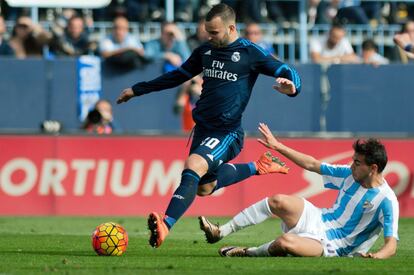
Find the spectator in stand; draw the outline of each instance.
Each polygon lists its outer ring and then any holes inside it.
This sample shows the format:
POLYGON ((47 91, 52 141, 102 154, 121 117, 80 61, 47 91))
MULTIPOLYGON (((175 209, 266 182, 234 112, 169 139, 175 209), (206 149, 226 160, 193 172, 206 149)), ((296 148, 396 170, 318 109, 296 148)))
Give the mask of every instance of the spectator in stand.
POLYGON ((341 0, 339 5, 338 14, 337 12, 336 19, 340 22, 344 24, 369 24, 369 20, 365 11, 361 6, 361 1, 359 0, 341 0))
POLYGON ((372 39, 368 39, 362 42, 362 62, 365 64, 370 64, 376 66, 382 65, 389 64, 389 60, 378 53, 377 45, 375 43, 372 39))
POLYGON ((164 22, 161 27, 161 38, 149 41, 145 46, 146 58, 150 60, 150 61, 163 60, 165 61, 164 71, 167 72, 179 67, 183 61, 189 58, 190 54, 190 50, 185 40, 184 35, 175 23, 169 22, 164 22))
POLYGON ((382 9, 383 3, 379 1, 361 1, 361 7, 364 11, 368 18, 370 22, 370 24, 375 26, 381 23, 382 15, 382 9))
POLYGON ((205 29, 205 20, 204 18, 199 20, 196 33, 190 36, 187 41, 188 41, 188 45, 191 51, 193 51, 193 50, 209 40, 209 36, 206 30, 205 29))
POLYGON ((412 58, 412 54, 414 54, 413 40, 411 38, 408 33, 402 33, 394 36, 394 41, 398 47, 402 50, 411 58, 412 58))
POLYGON ((8 5, 7 1, 4 1, 0 0, 0 12, 5 20, 14 21, 18 18, 18 17, 25 9, 26 8, 22 8, 12 7, 8 5))
POLYGON ((373 24, 379 24, 381 17, 381 3, 374 1, 370 1, 361 3, 360 1, 349 1, 333 0, 329 1, 313 0, 308 0, 308 22, 310 25, 317 24, 332 24, 336 20, 342 23, 367 24, 369 22, 373 24))
POLYGON ((308 0, 308 6, 307 13, 308 25, 312 26, 315 24, 316 24, 318 13, 318 8, 320 4, 321 0, 308 0))
MULTIPOLYGON (((181 116, 182 126, 182 131, 186 132, 190 132, 195 125, 195 123, 192 117, 192 111, 195 105, 201 94, 203 80, 200 75, 195 77, 191 80, 184 83, 178 91, 177 93, 176 100, 174 107, 174 113, 181 116)), ((188 38, 188 44, 191 51, 197 48, 201 45, 209 40, 209 36, 205 28, 205 19, 203 18, 199 20, 197 28, 197 32, 188 38)))
POLYGON ((400 60, 403 63, 407 63, 414 59, 414 53, 411 49, 409 45, 413 45, 414 43, 414 21, 410 20, 403 25, 401 33, 398 34, 394 36, 394 42, 396 43, 397 47, 395 51, 398 53, 394 55, 398 57, 396 59, 400 60))
POLYGON ((145 52, 143 46, 140 41, 129 33, 129 23, 127 19, 122 16, 117 16, 113 21, 113 30, 111 35, 105 38, 101 41, 99 46, 101 55, 110 64, 124 68, 129 69, 142 66, 144 62, 144 56, 145 52))
POLYGON ((89 38, 87 33, 84 29, 84 21, 82 17, 76 15, 69 19, 67 26, 62 34, 55 31, 51 44, 51 51, 57 55, 76 56, 88 54, 90 47, 90 43, 89 38))
POLYGON ((13 49, 9 46, 8 41, 5 40, 3 36, 6 32, 6 28, 3 16, 0 15, 0 56, 10 56, 14 55, 13 49))
POLYGON ((200 97, 202 89, 203 80, 201 75, 198 75, 191 80, 184 83, 177 93, 176 101, 174 107, 174 113, 177 115, 181 115, 182 124, 182 131, 186 132, 190 132, 194 127, 195 123, 192 116, 192 111, 195 107, 196 103, 200 97))
MULTIPOLYGON (((111 0, 109 4, 106 6, 102 8, 96 9, 93 10, 93 20, 96 21, 109 21, 119 16, 124 16, 126 17, 129 12, 128 8, 129 9, 134 10, 134 7, 132 7, 125 1, 130 2, 127 0, 111 0)), ((135 18, 131 18, 131 20, 135 20, 135 18)))
POLYGON ((332 24, 334 21, 338 12, 339 7, 341 0, 332 0, 330 1, 320 1, 320 2, 317 9, 316 20, 316 24, 332 24))
POLYGON ((272 54, 276 53, 275 52, 272 44, 269 43, 263 40, 263 35, 262 30, 259 24, 252 22, 247 24, 246 23, 245 32, 245 38, 258 45, 264 49, 272 54))
POLYGON ((121 131, 120 127, 116 123, 113 117, 112 106, 110 102, 106 100, 102 99, 97 101, 94 109, 89 112, 84 124, 82 128, 89 133, 99 134, 103 134, 120 133, 121 131))
POLYGON ((175 15, 174 17, 176 21, 183 22, 189 22, 193 21, 193 16, 194 14, 193 10, 193 6, 198 6, 197 1, 191 0, 193 1, 183 0, 175 0, 174 3, 175 15), (195 5, 193 4, 195 3, 197 4, 195 5))
POLYGON ((355 63, 361 63, 358 57, 355 53, 350 42, 346 37, 346 31, 343 25, 337 24, 333 24, 327 36, 315 38, 310 41, 310 52, 311 58, 314 63, 332 63, 336 64, 355 63))
POLYGON ((49 33, 42 29, 41 25, 34 24, 30 18, 25 16, 20 16, 17 20, 15 25, 13 29, 12 37, 10 40, 10 45, 14 51, 17 58, 25 58, 31 56, 43 57, 44 47, 47 46, 50 40, 51 36, 49 33))
POLYGON ((261 0, 258 0, 254 1, 222 1, 225 2, 237 2, 236 5, 236 9, 238 9, 240 13, 238 13, 240 17, 238 18, 240 22, 251 21, 258 22, 262 22, 263 20, 263 16, 261 15, 261 11, 262 3, 265 1, 261 0))
POLYGON ((283 10, 283 7, 281 7, 281 3, 278 1, 266 1, 266 9, 268 13, 268 19, 272 22, 274 22, 280 24, 281 24, 288 20, 285 18, 285 14, 283 10))
POLYGON ((65 8, 60 11, 56 12, 54 26, 51 27, 56 28, 58 28, 60 31, 61 33, 67 26, 69 21, 72 17, 77 16, 77 11, 71 8, 65 8))
POLYGON ((124 4, 126 8, 126 12, 129 20, 134 21, 138 21, 143 23, 149 21, 160 21, 164 16, 165 18, 164 3, 166 1, 156 0, 125 0, 124 4))
POLYGON ((299 1, 293 1, 289 0, 285 1, 281 0, 283 1, 266 1, 269 2, 278 2, 279 4, 279 6, 283 12, 284 17, 287 22, 299 22, 298 13, 299 1))

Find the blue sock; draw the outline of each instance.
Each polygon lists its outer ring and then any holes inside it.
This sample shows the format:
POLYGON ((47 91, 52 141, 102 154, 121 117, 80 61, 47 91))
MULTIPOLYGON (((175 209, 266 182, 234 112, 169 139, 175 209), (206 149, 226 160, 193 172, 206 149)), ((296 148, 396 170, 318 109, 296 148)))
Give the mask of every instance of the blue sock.
POLYGON ((185 212, 189 208, 193 201, 196 195, 200 178, 194 171, 189 169, 185 169, 182 173, 181 182, 179 186, 175 191, 170 202, 166 211, 166 216, 164 221, 169 229, 173 226, 176 222, 185 212))
POLYGON ((227 163, 221 166, 217 172, 218 176, 217 177, 217 184, 214 189, 213 192, 219 189, 239 182, 251 176, 256 174, 256 168, 253 162, 242 164, 231 164, 227 163))

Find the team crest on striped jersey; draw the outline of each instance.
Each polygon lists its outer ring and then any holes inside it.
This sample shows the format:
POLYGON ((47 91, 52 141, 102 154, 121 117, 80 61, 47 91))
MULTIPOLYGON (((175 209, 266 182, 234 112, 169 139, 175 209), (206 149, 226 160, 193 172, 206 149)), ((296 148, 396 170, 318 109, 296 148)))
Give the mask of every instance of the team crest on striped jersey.
POLYGON ((374 205, 369 201, 365 201, 363 205, 363 208, 372 208, 374 205))

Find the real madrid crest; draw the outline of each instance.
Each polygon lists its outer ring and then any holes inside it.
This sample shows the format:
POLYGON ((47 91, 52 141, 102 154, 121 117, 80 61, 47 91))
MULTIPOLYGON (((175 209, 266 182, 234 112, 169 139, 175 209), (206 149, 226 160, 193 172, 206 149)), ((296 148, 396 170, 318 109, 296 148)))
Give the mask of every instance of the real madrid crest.
POLYGON ((240 53, 238 52, 234 52, 231 57, 231 60, 234 62, 238 62, 240 59, 240 53))

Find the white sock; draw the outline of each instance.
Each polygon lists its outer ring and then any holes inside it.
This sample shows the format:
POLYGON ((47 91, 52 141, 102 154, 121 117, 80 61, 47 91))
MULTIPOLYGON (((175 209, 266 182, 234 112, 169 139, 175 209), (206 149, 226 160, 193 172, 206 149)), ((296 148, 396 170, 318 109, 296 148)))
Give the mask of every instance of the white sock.
POLYGON ((268 198, 266 198, 250 206, 235 216, 232 220, 225 224, 220 227, 220 234, 222 238, 232 233, 240 230, 246 227, 260 223, 264 221, 273 215, 268 204, 268 198))
POLYGON ((254 247, 248 248, 246 252, 247 254, 247 255, 255 257, 267 257, 271 256, 268 250, 270 246, 274 241, 274 240, 271 241, 262 245, 258 247, 254 247))

